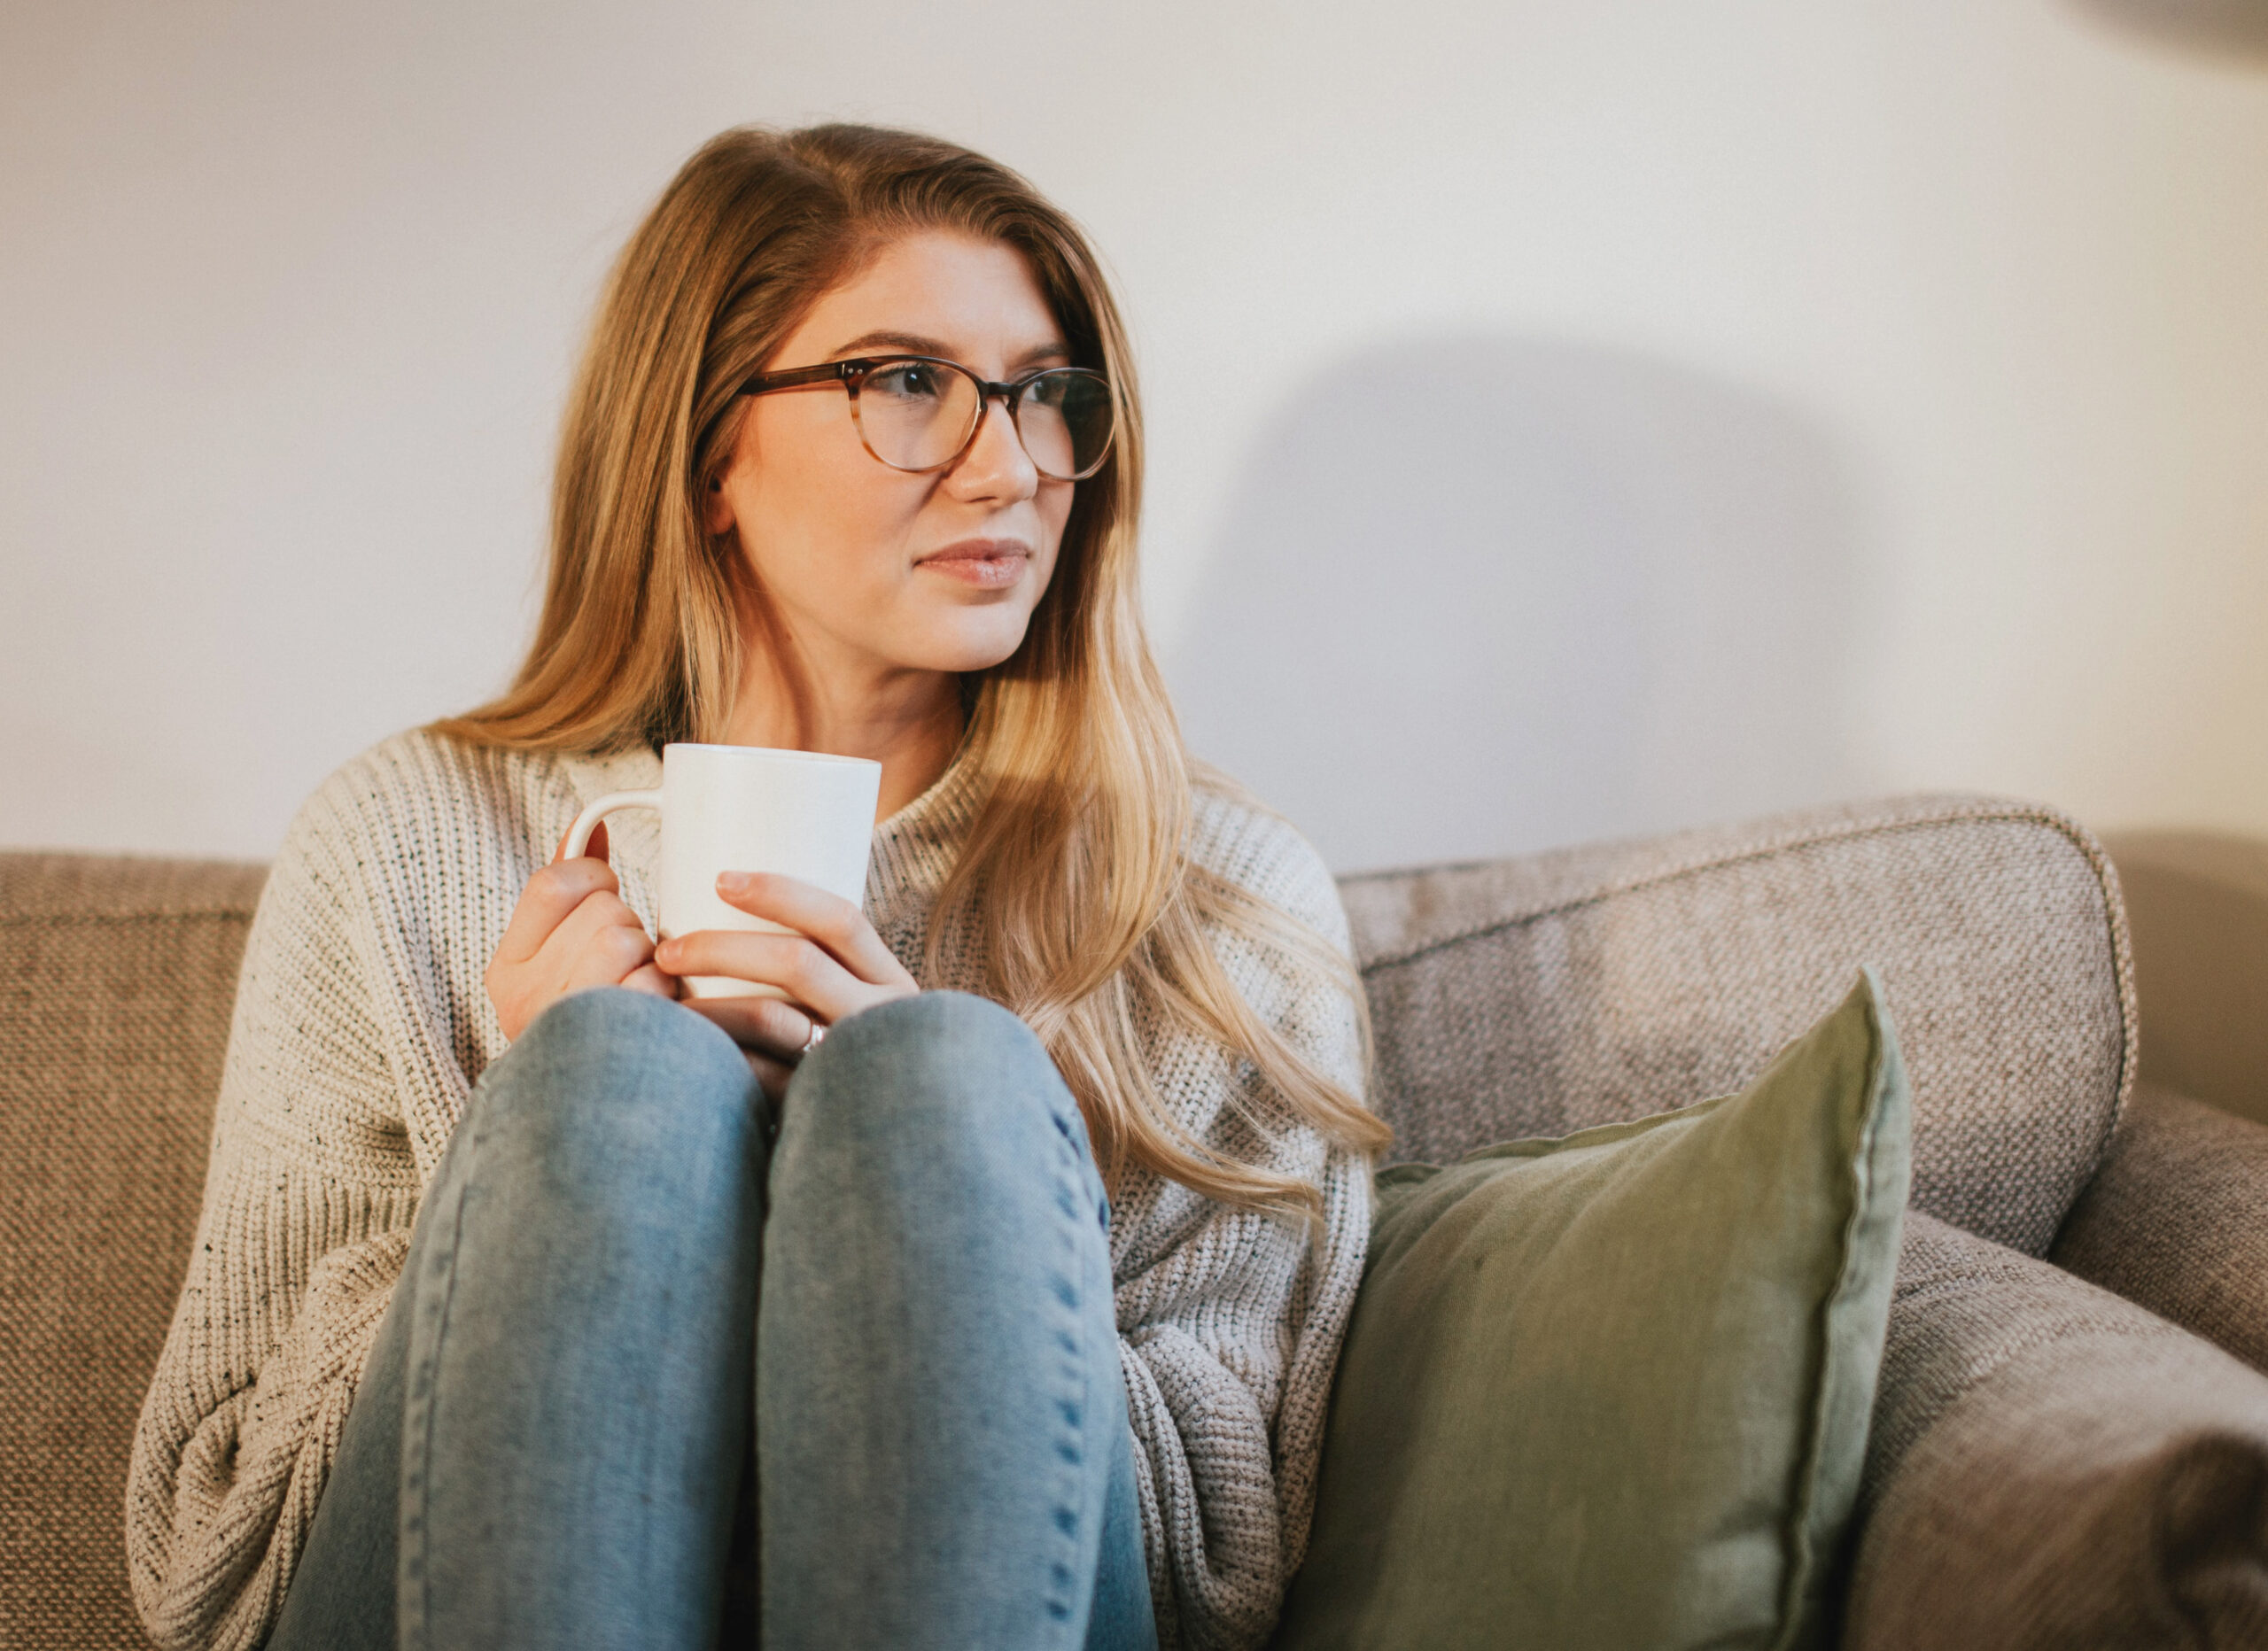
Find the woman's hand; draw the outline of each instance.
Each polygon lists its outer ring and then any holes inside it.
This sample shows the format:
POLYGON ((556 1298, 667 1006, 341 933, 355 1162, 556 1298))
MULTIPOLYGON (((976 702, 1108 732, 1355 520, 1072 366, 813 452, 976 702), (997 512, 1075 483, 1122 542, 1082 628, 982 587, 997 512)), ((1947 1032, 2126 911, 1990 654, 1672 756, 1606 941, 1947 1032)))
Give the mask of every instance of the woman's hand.
POLYGON ((563 859, 564 841, 551 864, 539 871, 527 884, 483 980, 508 1039, 515 1039, 556 999, 584 988, 618 985, 666 997, 677 996, 676 982, 654 965, 654 945, 640 919, 619 897, 617 880, 608 864, 605 826, 594 830, 586 857, 563 859))
POLYGON ((687 1006, 709 1018, 740 1042, 766 1092, 777 1100, 814 1032, 876 1004, 918 994, 920 987, 880 938, 858 905, 782 874, 727 872, 718 878, 717 891, 726 904, 796 932, 788 934, 703 929, 664 942, 654 960, 672 975, 723 976, 779 988, 788 1001, 757 996, 685 999, 687 1006))

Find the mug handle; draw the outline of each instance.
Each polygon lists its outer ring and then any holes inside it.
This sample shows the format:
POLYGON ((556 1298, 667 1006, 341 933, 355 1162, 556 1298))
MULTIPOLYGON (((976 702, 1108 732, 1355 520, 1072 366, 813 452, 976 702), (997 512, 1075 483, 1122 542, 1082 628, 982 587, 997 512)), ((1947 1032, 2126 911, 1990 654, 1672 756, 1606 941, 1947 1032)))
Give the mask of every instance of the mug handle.
POLYGON ((663 803, 664 792, 658 788, 619 792, 605 794, 594 801, 579 814, 569 833, 563 859, 584 857, 592 834, 605 814, 625 808, 648 808, 660 812, 663 803))

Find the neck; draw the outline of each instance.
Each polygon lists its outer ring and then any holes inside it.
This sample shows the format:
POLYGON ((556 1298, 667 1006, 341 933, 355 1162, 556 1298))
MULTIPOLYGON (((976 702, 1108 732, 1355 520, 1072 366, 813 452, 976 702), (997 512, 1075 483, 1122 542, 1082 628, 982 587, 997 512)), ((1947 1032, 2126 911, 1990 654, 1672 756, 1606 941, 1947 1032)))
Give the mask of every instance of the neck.
POLYGON ((808 715, 800 718, 789 685, 769 651, 752 648, 724 735, 725 743, 804 750, 874 760, 882 765, 876 820, 893 814, 928 790, 949 766, 963 731, 959 679, 954 673, 889 668, 845 672, 810 672, 808 715))

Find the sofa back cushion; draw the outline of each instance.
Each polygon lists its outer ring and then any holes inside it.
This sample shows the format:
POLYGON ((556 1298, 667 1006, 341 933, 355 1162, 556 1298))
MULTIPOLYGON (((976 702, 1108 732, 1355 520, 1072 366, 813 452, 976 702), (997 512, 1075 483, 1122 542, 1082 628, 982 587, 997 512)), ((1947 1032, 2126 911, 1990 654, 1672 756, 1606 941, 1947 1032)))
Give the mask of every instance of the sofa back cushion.
POLYGON ((1397 1129, 1392 1159, 1447 1163, 1490 1141, 1565 1135, 1736 1089, 1838 998, 1860 965, 1876 967, 1901 1035, 1914 1087, 1914 1204, 1935 1215, 2031 1254, 2042 1254, 2099 1160, 2132 1076, 2136 1050, 2132 973, 2116 878, 2093 840, 2067 818, 2038 807, 1974 797, 1919 797, 1797 813, 1741 826, 1471 865, 1355 876, 1342 882, 1378 1034, 1373 1104, 1397 1129))
POLYGON ((0 855, 0 1645, 28 1650, 146 1646, 127 1593, 123 1548, 124 1484, 135 1422, 182 1283, 201 1196, 213 1110, 240 954, 263 872, 259 867, 74 856, 0 855))

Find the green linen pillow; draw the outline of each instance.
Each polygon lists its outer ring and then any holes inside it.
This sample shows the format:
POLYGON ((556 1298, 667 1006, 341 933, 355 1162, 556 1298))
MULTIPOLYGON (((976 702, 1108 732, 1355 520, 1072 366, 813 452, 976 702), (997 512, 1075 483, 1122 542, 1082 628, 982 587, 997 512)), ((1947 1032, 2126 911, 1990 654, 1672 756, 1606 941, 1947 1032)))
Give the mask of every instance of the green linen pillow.
POLYGON ((1856 1498, 1899 1252, 1910 1159, 1909 1088, 1876 976, 1868 970, 1845 1001, 1781 1054, 1747 1091, 1633 1122, 1483 1149, 1452 1167, 1399 1166, 1380 1173, 1370 1257, 1337 1374, 1308 1554, 1286 1599, 1278 1651, 1502 1646, 1547 1650, 1818 1647, 1828 1636, 1827 1593, 1856 1498))

